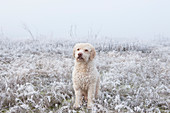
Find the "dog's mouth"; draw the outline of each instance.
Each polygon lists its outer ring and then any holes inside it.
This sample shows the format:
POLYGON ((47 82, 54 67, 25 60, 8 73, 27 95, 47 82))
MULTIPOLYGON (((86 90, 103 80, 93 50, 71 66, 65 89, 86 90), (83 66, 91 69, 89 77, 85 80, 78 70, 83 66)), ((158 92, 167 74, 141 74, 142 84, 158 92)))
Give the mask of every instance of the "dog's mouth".
POLYGON ((80 61, 84 60, 82 56, 78 56, 77 59, 79 61, 80 61))

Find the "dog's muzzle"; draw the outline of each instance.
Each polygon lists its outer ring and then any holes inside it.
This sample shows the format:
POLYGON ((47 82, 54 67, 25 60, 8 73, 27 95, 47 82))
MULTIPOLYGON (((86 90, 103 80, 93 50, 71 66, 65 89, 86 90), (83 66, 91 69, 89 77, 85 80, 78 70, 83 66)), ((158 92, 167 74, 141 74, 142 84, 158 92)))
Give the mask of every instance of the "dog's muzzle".
POLYGON ((82 53, 78 53, 78 55, 77 59, 80 60, 84 60, 82 56, 84 55, 82 53))

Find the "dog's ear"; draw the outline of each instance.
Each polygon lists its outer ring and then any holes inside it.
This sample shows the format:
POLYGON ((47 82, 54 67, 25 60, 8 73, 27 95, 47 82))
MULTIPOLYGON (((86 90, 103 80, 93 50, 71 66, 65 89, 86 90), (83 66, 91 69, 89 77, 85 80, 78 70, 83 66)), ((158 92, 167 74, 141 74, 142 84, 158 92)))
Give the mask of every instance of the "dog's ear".
POLYGON ((94 47, 92 47, 90 55, 90 60, 93 60, 96 55, 96 52, 94 47))
POLYGON ((77 44, 73 47, 73 56, 75 59, 75 55, 77 44))

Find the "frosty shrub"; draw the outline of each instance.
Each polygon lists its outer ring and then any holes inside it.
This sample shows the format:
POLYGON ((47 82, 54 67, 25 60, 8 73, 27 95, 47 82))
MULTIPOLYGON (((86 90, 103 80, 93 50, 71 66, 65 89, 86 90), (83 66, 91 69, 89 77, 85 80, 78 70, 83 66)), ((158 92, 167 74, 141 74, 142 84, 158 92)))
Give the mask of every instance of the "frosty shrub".
POLYGON ((4 39, 0 41, 0 112, 31 112, 42 113, 46 112, 55 113, 74 113, 78 112, 83 113, 89 112, 85 105, 77 111, 73 109, 74 95, 71 78, 73 66, 72 48, 76 42, 91 42, 96 47, 97 51, 96 64, 101 76, 101 90, 99 99, 95 100, 95 104, 93 109, 90 112, 97 113, 132 112, 144 112, 161 112, 170 113, 170 45, 166 44, 154 44, 150 45, 137 42, 127 42, 129 43, 116 42, 107 39, 104 43, 102 40, 95 41, 91 40, 78 40, 74 41, 68 40, 45 41, 41 40, 34 40, 12 41, 4 39))

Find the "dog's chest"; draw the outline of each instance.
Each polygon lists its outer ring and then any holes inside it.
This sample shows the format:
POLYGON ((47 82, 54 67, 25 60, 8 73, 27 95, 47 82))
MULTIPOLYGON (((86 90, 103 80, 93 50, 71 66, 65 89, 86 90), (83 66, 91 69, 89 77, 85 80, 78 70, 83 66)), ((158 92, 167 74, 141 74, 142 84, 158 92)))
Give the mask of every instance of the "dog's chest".
POLYGON ((79 78, 78 76, 79 84, 81 85, 79 85, 81 88, 86 90, 91 82, 91 81, 90 77, 91 79, 90 75, 82 75, 81 77, 81 74, 79 78))
POLYGON ((81 89, 87 90, 89 86, 89 84, 91 84, 94 80, 95 79, 93 74, 89 72, 83 73, 85 72, 77 72, 79 73, 75 74, 74 79, 73 77, 75 85, 79 86, 81 89))

